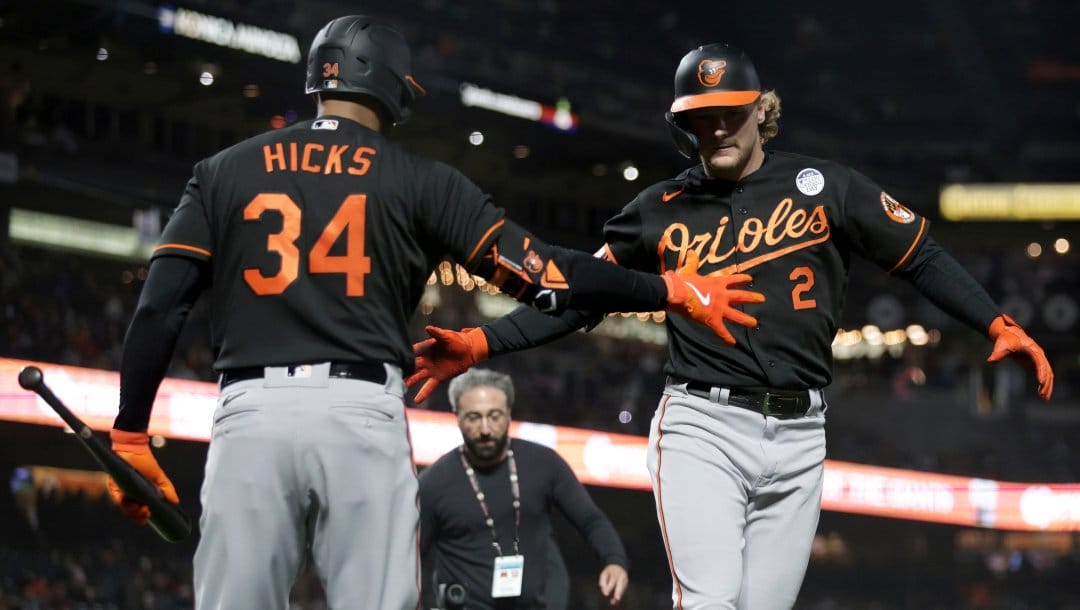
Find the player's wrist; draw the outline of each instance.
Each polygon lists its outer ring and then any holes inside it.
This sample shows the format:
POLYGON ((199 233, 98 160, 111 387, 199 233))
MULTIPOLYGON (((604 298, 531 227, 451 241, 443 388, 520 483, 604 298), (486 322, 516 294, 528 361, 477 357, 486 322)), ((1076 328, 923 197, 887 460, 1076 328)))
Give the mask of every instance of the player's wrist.
POLYGON ((1015 329, 1023 332, 1022 327, 1006 314, 1001 314, 992 320, 988 330, 988 335, 992 340, 996 340, 1000 335, 1010 329, 1015 329))
POLYGON ((667 305, 683 302, 685 293, 685 281, 678 277, 675 271, 671 270, 662 273, 661 278, 664 283, 666 291, 665 298, 667 305))
POLYGON ((468 343, 471 355, 475 363, 488 359, 489 355, 489 349, 488 340, 483 328, 479 327, 467 328, 462 331, 468 343))
POLYGON ((149 453, 149 435, 146 431, 138 432, 127 431, 114 428, 110 430, 110 438, 112 442, 112 447, 114 451, 125 451, 133 453, 149 453))

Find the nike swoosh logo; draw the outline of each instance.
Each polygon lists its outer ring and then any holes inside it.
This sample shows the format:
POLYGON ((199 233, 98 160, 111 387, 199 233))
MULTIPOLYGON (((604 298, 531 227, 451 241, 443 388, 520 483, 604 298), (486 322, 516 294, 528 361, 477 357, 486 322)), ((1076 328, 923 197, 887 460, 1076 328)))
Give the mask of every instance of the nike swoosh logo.
POLYGON ((708 307, 711 302, 711 294, 703 295, 691 282, 686 282, 690 289, 695 293, 702 305, 708 307))
POLYGON ((684 191, 684 188, 681 188, 671 193, 664 192, 662 195, 662 201, 666 203, 680 194, 684 191))

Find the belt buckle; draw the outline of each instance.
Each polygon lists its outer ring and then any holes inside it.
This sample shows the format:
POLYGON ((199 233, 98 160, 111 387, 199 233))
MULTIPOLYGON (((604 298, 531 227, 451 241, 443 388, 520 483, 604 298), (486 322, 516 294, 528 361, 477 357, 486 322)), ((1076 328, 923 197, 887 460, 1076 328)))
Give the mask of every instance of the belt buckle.
POLYGON ((761 409, 763 414, 768 415, 770 414, 769 408, 770 398, 771 394, 765 391, 761 409))

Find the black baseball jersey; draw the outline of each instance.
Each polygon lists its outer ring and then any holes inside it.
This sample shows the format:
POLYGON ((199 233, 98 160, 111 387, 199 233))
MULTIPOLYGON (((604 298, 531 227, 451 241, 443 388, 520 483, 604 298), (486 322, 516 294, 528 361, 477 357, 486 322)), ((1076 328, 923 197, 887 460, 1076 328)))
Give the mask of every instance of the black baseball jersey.
POLYGON ((648 187, 605 225, 605 257, 634 269, 663 271, 680 267, 690 249, 698 251, 701 261, 700 273, 746 272, 754 277, 747 288, 766 294, 766 303, 740 306, 760 322, 754 330, 729 323, 738 344, 728 347, 707 327, 679 316, 668 315, 669 359, 665 371, 677 377, 728 386, 791 389, 822 388, 831 381, 832 344, 843 303, 852 253, 859 254, 891 272, 903 268, 926 238, 928 221, 895 200, 866 176, 834 162, 787 153, 767 152, 764 166, 739 182, 710 179, 699 164, 672 179, 648 187))
POLYGON ((411 372, 413 357, 406 323, 420 300, 426 281, 439 261, 447 256, 463 263, 486 249, 504 215, 481 190, 454 168, 413 155, 374 131, 348 119, 324 117, 251 138, 199 162, 153 256, 182 256, 210 262, 213 287, 211 304, 217 369, 321 361, 394 363, 411 372))

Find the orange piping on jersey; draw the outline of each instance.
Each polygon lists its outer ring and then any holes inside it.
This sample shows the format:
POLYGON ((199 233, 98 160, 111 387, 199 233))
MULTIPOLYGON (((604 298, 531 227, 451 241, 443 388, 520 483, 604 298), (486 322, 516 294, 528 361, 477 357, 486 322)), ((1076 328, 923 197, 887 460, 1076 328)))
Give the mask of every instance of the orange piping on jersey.
POLYGON ((522 249, 523 251, 527 251, 531 242, 530 238, 529 237, 525 237, 523 243, 522 249))
POLYGON ((597 251, 594 255, 595 257, 600 258, 606 260, 615 264, 619 264, 614 254, 609 245, 605 243, 603 247, 597 251))
POLYGON ((553 261, 549 260, 540 281, 541 286, 548 288, 565 289, 569 286, 564 276, 553 261))
POLYGON ((425 95, 427 94, 426 89, 419 84, 414 78, 414 77, 410 75, 405 76, 406 81, 413 85, 416 89, 420 91, 421 94, 425 95))
POLYGON ((900 260, 889 272, 891 274, 903 265, 908 259, 914 250, 925 230, 926 224, 926 219, 922 218, 919 230, 913 242, 907 251, 900 260))
POLYGON ((810 241, 792 245, 773 252, 767 253, 744 262, 728 266, 718 270, 708 273, 709 276, 718 276, 733 273, 740 273, 769 261, 776 259, 791 253, 826 241, 831 237, 828 233, 818 238, 810 241))
POLYGON ((657 454, 657 468, 655 486, 659 519, 665 550, 676 591, 675 610, 682 610, 682 594, 681 582, 677 575, 671 550, 669 538, 666 526, 666 521, 663 509, 662 496, 661 473, 662 456, 660 444, 663 434, 661 430, 661 425, 666 412, 666 405, 671 396, 665 396, 660 407, 660 416, 657 420, 656 430, 657 434, 656 450, 657 454))
MULTIPOLYGON (((422 600, 420 597, 422 591, 421 584, 422 575, 421 562, 420 537, 420 524, 418 519, 415 531, 415 567, 416 589, 419 601, 415 610, 421 610, 422 600)), ((402 405, 402 411, 404 415, 406 439, 409 447, 410 459, 414 478, 417 476, 414 446, 411 437, 411 428, 408 424, 408 411, 403 400, 402 405)), ((420 508, 420 493, 418 487, 415 497, 415 505, 419 513, 420 508)))
POLYGON ((480 248, 490 235, 505 224, 505 220, 500 220, 487 230, 478 242, 469 256, 465 263, 465 267, 468 268, 470 264, 477 254, 480 248))
POLYGON ((180 244, 162 244, 154 248, 153 252, 155 253, 164 249, 175 249, 186 250, 204 255, 208 257, 212 256, 210 251, 197 247, 180 244))

